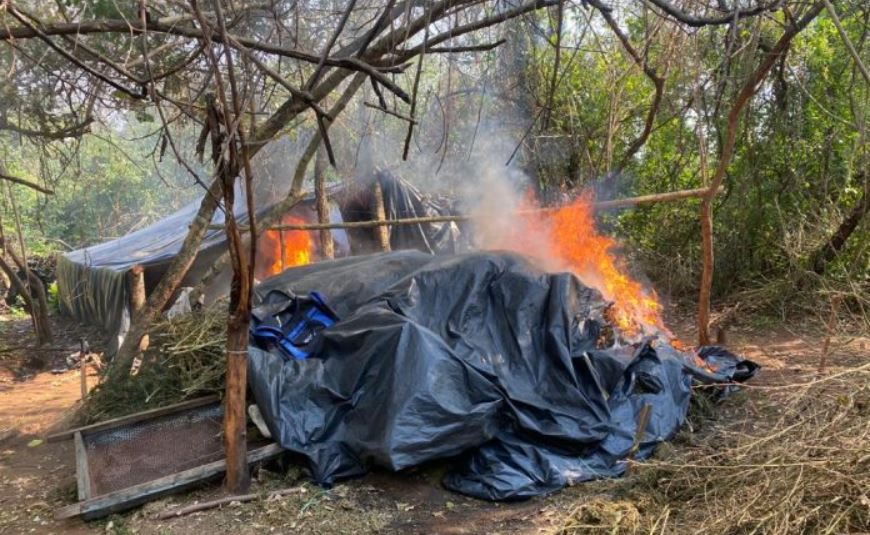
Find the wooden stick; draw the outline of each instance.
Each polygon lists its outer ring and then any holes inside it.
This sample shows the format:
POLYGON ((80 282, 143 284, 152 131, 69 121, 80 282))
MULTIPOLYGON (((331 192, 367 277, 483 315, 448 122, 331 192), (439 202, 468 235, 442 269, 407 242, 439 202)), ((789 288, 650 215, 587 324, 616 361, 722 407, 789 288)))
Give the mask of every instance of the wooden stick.
MULTIPOLYGON (((324 151, 319 148, 315 157, 314 172, 315 190, 316 208, 318 219, 318 223, 325 224, 330 223, 330 207, 325 185, 325 176, 327 164, 324 151)), ((319 232, 321 257, 325 259, 334 259, 334 243, 331 231, 327 229, 324 229, 319 232)))
POLYGON ((645 404, 641 409, 638 416, 637 427, 632 447, 627 458, 626 475, 629 475, 635 457, 639 449, 648 424, 651 412, 652 406, 651 404, 645 404))
MULTIPOLYGON (((626 207, 663 202, 668 202, 692 198, 698 198, 710 192, 707 188, 695 188, 697 189, 681 190, 672 192, 660 193, 628 198, 596 202, 592 204, 597 210, 620 207, 626 207)), ((719 186, 717 193, 723 191, 725 187, 719 186)))
POLYGON ((305 487, 298 486, 279 490, 263 494, 257 493, 252 493, 228 496, 204 502, 193 504, 188 506, 172 508, 163 511, 155 516, 155 520, 164 520, 177 517, 218 507, 235 502, 242 503, 252 501, 259 498, 270 498, 305 492, 305 487))
POLYGON ((819 366, 818 373, 824 373, 827 359, 830 350, 831 342, 836 326, 838 312, 841 301, 841 295, 835 294, 831 300, 831 309, 829 318, 826 327, 826 336, 823 345, 819 366))
MULTIPOLYGON (((274 225, 268 229, 272 230, 314 230, 337 229, 368 228, 383 226, 408 225, 427 223, 446 222, 458 222, 473 219, 473 215, 461 214, 459 215, 436 216, 413 218, 403 218, 380 221, 364 221, 322 224, 302 224, 274 225)), ((628 207, 663 202, 669 202, 691 198, 703 197, 709 190, 703 188, 684 190, 593 203, 593 207, 597 209, 604 209, 628 207)), ((558 211, 562 207, 548 207, 534 210, 526 210, 515 212, 519 215, 558 211)), ((213 225, 208 228, 217 229, 222 229, 224 225, 213 225)), ((239 227, 241 232, 248 232, 247 227, 239 227)), ((719 191, 725 188, 720 186, 719 191)))
POLYGON ((384 199, 382 186, 379 180, 375 180, 373 187, 373 204, 375 219, 371 222, 381 223, 375 226, 375 235, 382 251, 387 252, 391 250, 390 245, 390 235, 389 230, 386 224, 386 216, 384 199))
POLYGON ((87 366, 84 360, 85 356, 82 356, 80 363, 80 380, 81 396, 81 400, 84 401, 87 396, 88 392, 87 377, 86 375, 87 371, 87 366))

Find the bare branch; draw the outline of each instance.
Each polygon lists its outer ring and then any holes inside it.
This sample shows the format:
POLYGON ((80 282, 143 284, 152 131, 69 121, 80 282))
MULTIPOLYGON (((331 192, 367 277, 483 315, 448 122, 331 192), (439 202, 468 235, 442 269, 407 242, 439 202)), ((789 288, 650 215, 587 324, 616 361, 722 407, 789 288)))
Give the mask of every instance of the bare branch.
POLYGON ((389 109, 385 107, 374 104, 368 102, 364 102, 363 105, 369 108, 374 109, 397 118, 401 119, 410 123, 416 124, 418 123, 415 119, 401 114, 395 111, 389 109))
POLYGON ((52 140, 59 140, 71 138, 77 138, 90 131, 90 126, 93 122, 93 118, 87 117, 83 122, 56 130, 37 130, 26 128, 11 123, 0 117, 0 130, 8 130, 27 137, 40 138, 52 140))
POLYGON ((715 25, 723 25, 730 24, 736 19, 742 19, 777 10, 783 5, 782 0, 776 0, 769 4, 761 4, 753 8, 749 9, 738 10, 719 17, 699 17, 691 15, 677 8, 666 0, 645 0, 662 10, 667 15, 691 27, 699 27, 715 25))
POLYGON ((477 45, 445 47, 434 47, 428 50, 428 53, 451 53, 474 52, 490 51, 500 46, 506 42, 506 39, 500 39, 495 42, 477 45))
POLYGON ((0 172, 0 179, 17 184, 25 186, 45 194, 51 195, 54 194, 54 191, 50 189, 22 178, 10 175, 4 172, 0 172))
MULTIPOLYGON (((75 23, 51 23, 41 24, 39 28, 17 17, 24 26, 0 29, 0 41, 9 41, 15 39, 44 38, 60 35, 81 35, 111 33, 140 34, 146 31, 199 39, 209 38, 214 42, 225 44, 223 38, 218 32, 179 24, 179 17, 169 17, 152 20, 145 26, 139 21, 110 19, 86 21, 75 23)), ((254 39, 239 36, 229 33, 226 38, 248 48, 262 52, 294 59, 318 65, 321 60, 320 56, 295 49, 272 44, 254 39)), ((403 67, 399 65, 382 66, 363 64, 359 59, 327 57, 323 63, 328 66, 344 68, 356 71, 360 70, 397 73, 402 72, 403 67)), ((10 5, 10 14, 15 9, 10 5)))

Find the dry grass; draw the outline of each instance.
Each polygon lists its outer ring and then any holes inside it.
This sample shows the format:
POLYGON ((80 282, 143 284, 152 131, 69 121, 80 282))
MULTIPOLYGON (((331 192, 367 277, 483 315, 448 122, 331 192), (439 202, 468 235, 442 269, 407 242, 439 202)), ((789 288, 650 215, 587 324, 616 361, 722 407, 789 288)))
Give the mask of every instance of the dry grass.
POLYGON ((825 533, 865 533, 870 531, 870 364, 799 384, 774 387, 755 387, 750 396, 754 401, 757 414, 748 414, 744 422, 713 431, 695 447, 668 450, 675 456, 640 463, 634 477, 626 482, 625 496, 636 504, 644 504, 640 519, 628 512, 623 501, 611 505, 617 509, 607 512, 586 504, 566 521, 566 533, 601 533, 577 519, 594 515, 605 520, 619 514, 618 530, 611 533, 699 532, 718 534, 747 533, 770 534, 825 533), (583 524, 583 530, 569 527, 583 524))
POLYGON ((644 515, 641 509, 644 505, 628 501, 612 501, 598 499, 585 502, 580 504, 570 511, 563 525, 556 533, 560 535, 603 534, 612 535, 635 535, 643 533, 657 533, 666 527, 670 512, 668 508, 661 510, 657 516, 653 514, 644 515))
POLYGON ((164 318, 152 328, 149 347, 144 356, 143 362, 137 375, 109 382, 103 382, 90 393, 84 409, 85 420, 92 422, 171 404, 189 398, 223 390, 225 359, 226 325, 227 312, 222 306, 209 308, 169 320, 164 318))

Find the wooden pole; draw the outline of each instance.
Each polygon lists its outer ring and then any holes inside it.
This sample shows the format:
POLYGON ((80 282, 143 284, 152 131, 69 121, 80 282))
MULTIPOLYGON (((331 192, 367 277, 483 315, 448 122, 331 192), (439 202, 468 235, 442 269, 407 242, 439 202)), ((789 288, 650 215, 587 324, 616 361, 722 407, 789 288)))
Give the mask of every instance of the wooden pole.
MULTIPOLYGON (((317 152, 314 168, 315 192, 318 221, 321 225, 330 223, 330 216, 329 201, 325 191, 325 172, 327 164, 326 155, 321 145, 317 152)), ((330 229, 320 229, 321 256, 325 259, 334 259, 334 244, 331 231, 330 229)))
MULTIPOLYGON (((144 309, 146 302, 146 295, 144 275, 144 267, 138 264, 131 267, 128 273, 130 294, 129 299, 131 325, 137 319, 144 309)), ((150 342, 150 338, 148 334, 144 334, 141 338, 138 348, 138 352, 134 359, 134 363, 139 362, 133 366, 136 370, 141 363, 142 354, 148 347, 150 342)))
POLYGON ((82 354, 80 357, 80 380, 81 396, 81 400, 84 401, 88 394, 87 375, 86 355, 82 354))
POLYGON ((285 251, 285 239, 283 230, 277 231, 279 240, 280 269, 282 273, 286 268, 286 264, 285 260, 286 256, 285 251))
POLYGON ((702 270, 699 293, 697 322, 698 332, 698 343, 701 347, 711 343, 709 326, 710 320, 711 296, 714 262, 712 197, 703 197, 699 213, 702 248, 702 270))
MULTIPOLYGON (((465 214, 455 215, 437 216, 413 218, 406 218, 334 223, 272 225, 268 230, 304 230, 309 231, 331 229, 339 229, 370 228, 383 226, 411 225, 424 223, 447 222, 458 222, 470 220, 473 216, 465 214)), ((684 199, 701 197, 710 191, 706 188, 686 190, 592 203, 594 208, 599 209, 620 208, 664 202, 671 202, 684 199)), ((523 215, 533 213, 545 213, 559 210, 562 207, 549 207, 539 209, 518 211, 516 215, 523 215)), ((239 227, 244 232, 249 230, 245 227, 239 227)), ((220 225, 213 228, 224 228, 220 225)), ((718 191, 725 189, 720 187, 718 191)))
POLYGON ((131 318, 139 314, 144 307, 146 300, 146 295, 144 279, 144 270, 143 266, 138 264, 131 267, 128 273, 129 279, 130 296, 129 299, 131 318))
POLYGON ((831 309, 829 318, 826 327, 826 336, 823 344, 819 366, 819 373, 824 373, 826 366, 826 362, 830 351, 831 341, 836 329, 838 313, 841 301, 841 295, 835 294, 831 300, 831 309))
POLYGON ((626 469, 626 475, 629 475, 635 457, 638 452, 648 424, 651 413, 652 407, 650 404, 644 404, 638 415, 637 427, 632 447, 628 455, 626 469))
MULTIPOLYGON (((386 217, 383 193, 382 187, 379 180, 375 180, 373 188, 373 198, 375 221, 383 223, 386 222, 386 217)), ((390 242, 389 229, 386 224, 375 225, 375 235, 382 251, 386 252, 390 251, 390 242)))

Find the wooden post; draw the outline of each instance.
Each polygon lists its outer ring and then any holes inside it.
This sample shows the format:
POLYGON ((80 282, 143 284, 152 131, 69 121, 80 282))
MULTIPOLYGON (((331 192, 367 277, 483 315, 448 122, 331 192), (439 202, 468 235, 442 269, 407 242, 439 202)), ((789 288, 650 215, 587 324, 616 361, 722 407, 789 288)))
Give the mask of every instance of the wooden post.
POLYGON ((88 393, 87 378, 87 363, 89 356, 89 346, 83 338, 80 342, 79 362, 80 370, 80 378, 81 398, 83 402, 86 398, 88 393))
MULTIPOLYGON (((138 318, 145 306, 146 302, 146 294, 144 278, 144 267, 138 264, 131 267, 128 273, 130 294, 129 299, 130 317, 131 325, 138 318)), ((148 334, 145 334, 140 341, 137 354, 135 359, 141 359, 141 354, 148 348, 150 340, 148 334)))
MULTIPOLYGON (((326 155, 321 144, 317 152, 314 168, 315 189, 316 203, 319 224, 328 224, 330 221, 330 212, 328 199, 325 190, 325 171, 327 164, 326 155)), ((325 259, 334 259, 334 243, 330 229, 320 229, 321 256, 325 259)))
POLYGON ((285 240, 284 233, 286 231, 280 230, 278 232, 279 246, 280 252, 279 250, 280 260, 280 269, 282 273, 286 268, 285 240))
POLYGON ((233 340, 228 340, 224 416, 224 439, 226 462, 226 475, 225 488, 232 493, 237 493, 246 491, 250 484, 250 476, 246 460, 247 456, 246 413, 245 409, 247 358, 247 330, 242 332, 237 329, 229 333, 233 340))
MULTIPOLYGON (((373 199, 375 218, 378 221, 386 221, 385 206, 383 195, 383 191, 379 180, 375 180, 373 188, 373 199)), ((388 226, 384 225, 375 227, 375 235, 382 251, 387 252, 391 250, 390 245, 390 231, 388 226)))
POLYGON ((638 416, 637 427, 632 447, 628 455, 626 469, 626 475, 630 474, 631 467, 635 457, 639 449, 648 424, 651 413, 652 407, 650 404, 645 404, 641 409, 638 416))
POLYGON ((826 366, 826 362, 830 351, 831 341, 836 329, 837 319, 839 309, 841 301, 841 295, 835 294, 831 300, 831 309, 829 318, 826 327, 826 336, 823 344, 819 366, 818 373, 824 373, 826 366))
POLYGON ((85 355, 82 355, 80 362, 80 377, 81 399, 83 401, 85 400, 88 393, 87 376, 87 367, 85 359, 85 355))
POLYGON ((87 454, 86 449, 81 432, 74 432, 74 440, 76 467, 77 485, 77 493, 79 501, 87 500, 92 497, 92 485, 89 472, 89 465, 87 461, 87 454))
POLYGON ((131 267, 129 272, 130 290, 130 298, 129 296, 130 305, 131 319, 140 313, 144 306, 146 301, 146 296, 144 278, 144 270, 143 266, 138 264, 131 267))
POLYGON ((697 326, 698 330, 698 344, 702 346, 709 345, 711 341, 709 328, 710 318, 711 292, 714 264, 712 199, 706 196, 701 202, 699 216, 701 232, 702 250, 702 270, 698 302, 697 326))

